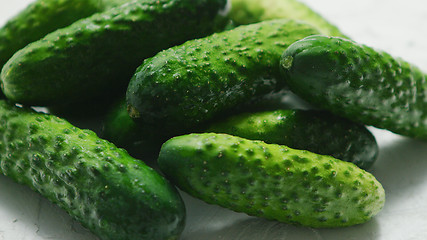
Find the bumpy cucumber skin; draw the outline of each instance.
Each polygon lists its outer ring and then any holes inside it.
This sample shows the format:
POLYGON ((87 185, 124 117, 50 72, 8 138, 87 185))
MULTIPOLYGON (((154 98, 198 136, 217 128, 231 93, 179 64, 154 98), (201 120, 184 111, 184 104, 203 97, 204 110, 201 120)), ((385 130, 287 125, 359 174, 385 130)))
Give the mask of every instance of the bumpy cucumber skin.
POLYGON ((338 159, 354 163, 359 167, 365 169, 369 169, 375 161, 378 155, 378 146, 374 137, 368 129, 364 126, 334 115, 326 111, 310 110, 301 110, 284 109, 280 110, 259 112, 250 112, 237 115, 211 125, 205 132, 225 133, 253 140, 261 140, 267 143, 285 145, 291 148, 305 150, 324 155, 330 155, 338 159))
POLYGON ((126 0, 106 0, 102 1, 98 0, 36 0, 19 13, 8 21, 0 30, 0 69, 14 53, 32 42, 40 39, 49 33, 59 28, 66 27, 79 19, 87 17, 97 12, 103 11, 109 6, 123 4, 126 0))
POLYGON ((188 41, 181 45, 162 51, 155 56, 146 60, 137 70, 129 84, 126 96, 130 111, 130 116, 141 124, 165 131, 171 134, 177 134, 194 127, 229 109, 253 98, 258 97, 282 88, 282 81, 276 81, 280 77, 279 64, 280 56, 289 44, 304 37, 318 33, 312 26, 303 23, 285 20, 273 20, 260 23, 238 27, 231 30, 219 33, 203 38, 188 41))
POLYGON ((100 100, 101 96, 109 97, 118 93, 123 94, 129 81, 137 66, 141 64, 144 58, 152 56, 160 50, 179 44, 189 39, 210 34, 216 26, 218 14, 226 5, 226 0, 148 0, 146 1, 135 1, 122 5, 77 21, 69 26, 50 33, 40 40, 30 44, 13 55, 3 68, 1 73, 2 89, 8 99, 24 104, 50 106, 58 103, 77 102, 89 99, 95 99, 100 100))
POLYGON ((52 115, 37 113, 27 109, 20 109, 1 100, 0 105, 0 135, 2 140, 0 144, 0 172, 20 183, 27 185, 54 203, 66 210, 69 214, 102 239, 120 240, 149 239, 177 239, 184 227, 185 209, 182 201, 175 188, 170 185, 168 181, 141 161, 131 157, 123 150, 106 141, 99 138, 91 131, 78 129, 67 122, 52 115))
POLYGON ((319 155, 306 151, 294 150, 282 145, 268 144, 261 141, 255 141, 224 134, 205 133, 185 135, 172 138, 163 145, 158 159, 159 167, 173 183, 186 192, 209 203, 218 205, 251 215, 272 219, 284 222, 319 228, 324 227, 340 227, 358 224, 368 221, 382 209, 385 201, 384 189, 374 176, 350 163, 338 160, 326 155, 319 155))
POLYGON ((231 9, 228 16, 236 25, 244 25, 268 20, 284 18, 285 19, 301 20, 313 25, 319 29, 321 33, 330 36, 335 36, 346 37, 336 26, 332 24, 305 4, 296 0, 231 0, 231 9))
POLYGON ((292 44, 284 53, 281 60, 281 66, 284 78, 292 91, 311 103, 345 117, 364 124, 386 129, 399 134, 421 139, 427 139, 427 90, 426 75, 417 67, 400 59, 393 57, 389 54, 349 40, 322 36, 313 36, 292 44))

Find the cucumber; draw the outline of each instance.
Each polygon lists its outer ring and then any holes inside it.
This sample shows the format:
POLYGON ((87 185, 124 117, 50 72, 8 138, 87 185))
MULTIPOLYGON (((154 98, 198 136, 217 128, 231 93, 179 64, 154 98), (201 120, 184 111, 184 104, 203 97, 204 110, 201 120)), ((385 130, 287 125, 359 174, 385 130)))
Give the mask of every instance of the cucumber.
POLYGON ((102 129, 100 135, 102 138, 107 140, 122 148, 125 148, 132 156, 156 158, 161 146, 168 138, 159 137, 157 134, 151 134, 142 126, 136 124, 128 114, 127 108, 127 104, 124 98, 123 98, 111 107, 102 122, 102 129))
POLYGON ((338 28, 309 7, 305 4, 297 0, 231 0, 231 9, 228 15, 235 25, 243 25, 269 20, 282 18, 286 19, 301 20, 313 25, 318 28, 321 33, 326 35, 346 37, 338 28))
POLYGON ((297 224, 316 228, 327 227, 342 227, 363 223, 369 220, 383 208, 385 201, 384 189, 374 176, 351 163, 338 160, 329 156, 313 154, 307 151, 295 150, 282 145, 269 144, 259 141, 255 141, 224 134, 205 133, 185 135, 172 138, 162 146, 158 160, 159 167, 171 181, 184 191, 211 204, 217 204, 235 211, 288 223, 297 224))
POLYGON ((166 239, 178 239, 184 227, 185 213, 185 208, 182 200, 175 188, 161 175, 141 161, 130 157, 125 150, 118 148, 108 141, 98 138, 94 132, 76 128, 64 120, 52 115, 37 113, 29 109, 16 107, 1 100, 0 105, 0 173, 5 175, 20 183, 28 186, 65 210, 75 219, 103 240, 166 239))
POLYGON ((65 27, 82 18, 88 17, 93 14, 128 2, 128 0, 36 0, 30 4, 24 9, 8 21, 0 30, 0 69, 14 53, 32 42, 38 40, 54 30, 65 27))
POLYGON ((101 102, 103 97, 109 99, 113 96, 124 93, 128 83, 137 66, 141 64, 144 58, 152 56, 162 49, 179 44, 189 39, 209 34, 214 31, 221 17, 218 12, 223 10, 226 4, 226 0, 148 0, 144 1, 133 1, 77 21, 67 27, 59 29, 32 43, 15 53, 4 66, 1 73, 2 89, 7 98, 15 102, 28 105, 51 106, 57 104, 94 101, 101 102))
POLYGON ((389 130, 395 133, 419 139, 427 139, 427 91, 426 74, 417 67, 399 58, 394 57, 387 53, 352 41, 336 37, 314 36, 306 38, 291 45, 284 53, 281 59, 281 66, 284 78, 291 90, 312 104, 358 122, 389 130))
POLYGON ((285 145, 292 148, 310 151, 319 154, 326 155, 330 155, 338 159, 354 163, 359 167, 365 169, 369 169, 375 161, 378 155, 378 146, 374 137, 368 129, 364 126, 334 115, 326 111, 282 109, 280 110, 257 112, 249 112, 230 117, 220 122, 212 124, 205 132, 225 133, 253 140, 261 140, 270 143, 285 145))
POLYGON ((146 60, 137 70, 130 82, 126 95, 130 116, 135 119, 138 123, 154 130, 172 135, 188 131, 222 113, 253 98, 259 97, 282 88, 285 85, 275 79, 280 78, 279 63, 281 54, 291 43, 306 36, 318 33, 312 26, 299 22, 287 20, 272 20, 255 24, 242 26, 203 38, 188 41, 181 45, 165 50, 146 60))

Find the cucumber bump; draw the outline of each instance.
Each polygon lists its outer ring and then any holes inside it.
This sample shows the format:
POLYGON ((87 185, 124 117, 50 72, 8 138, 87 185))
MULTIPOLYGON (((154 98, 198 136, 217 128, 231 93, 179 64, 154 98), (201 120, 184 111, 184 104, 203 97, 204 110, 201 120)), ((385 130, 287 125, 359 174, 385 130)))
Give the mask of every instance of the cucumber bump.
POLYGON ((164 143, 161 149, 158 160, 160 168, 170 180, 183 190, 194 196, 212 204, 217 204, 235 211, 242 212, 259 217, 312 227, 343 227, 363 223, 369 220, 381 210, 385 201, 384 189, 374 176, 351 163, 338 160, 329 156, 313 154, 307 151, 295 150, 282 145, 269 144, 259 141, 255 141, 224 134, 203 133, 178 136, 171 139, 164 143))
POLYGON ((285 109, 270 111, 248 112, 232 116, 226 119, 212 124, 205 132, 225 133, 253 140, 261 140, 267 143, 271 143, 283 145, 296 149, 307 150, 318 154, 329 155, 341 160, 351 162, 364 169, 369 169, 377 158, 379 149, 375 138, 372 134, 364 125, 355 123, 345 118, 339 117, 327 111, 311 110, 285 109))
POLYGON ((214 31, 220 17, 219 12, 225 8, 226 0, 151 0, 141 1, 137 0, 94 14, 89 17, 81 19, 66 27, 59 29, 28 45, 14 54, 4 66, 1 73, 2 89, 7 98, 15 102, 28 105, 47 106, 58 104, 74 103, 92 100, 100 101, 125 92, 128 83, 137 66, 146 58, 155 55, 158 51, 183 42, 192 38, 204 36, 214 31))
POLYGON ((92 131, 79 129, 73 126, 66 121, 52 115, 37 113, 29 109, 18 108, 1 100, 0 105, 0 136, 2 140, 0 144, 0 173, 20 183, 28 186, 65 210, 75 219, 103 240, 166 239, 178 239, 184 227, 185 219, 185 207, 176 189, 164 178, 157 172, 140 161, 129 156, 125 150, 118 148, 113 144, 99 138, 92 131))
POLYGON ((312 36, 293 43, 283 54, 281 60, 281 66, 284 78, 291 90, 312 104, 358 122, 389 130, 395 133, 419 139, 427 139, 427 89, 426 74, 417 67, 399 58, 394 57, 387 53, 350 40, 337 37, 312 36))
POLYGON ((293 42, 304 37, 319 33, 316 29, 310 25, 296 21, 286 20, 273 20, 239 27, 203 38, 192 40, 178 46, 167 49, 148 59, 137 69, 129 84, 126 95, 130 115, 139 123, 170 134, 179 134, 207 121, 238 105, 257 97, 279 90, 283 87, 282 81, 276 81, 280 77, 279 64, 280 56, 286 48, 293 42))

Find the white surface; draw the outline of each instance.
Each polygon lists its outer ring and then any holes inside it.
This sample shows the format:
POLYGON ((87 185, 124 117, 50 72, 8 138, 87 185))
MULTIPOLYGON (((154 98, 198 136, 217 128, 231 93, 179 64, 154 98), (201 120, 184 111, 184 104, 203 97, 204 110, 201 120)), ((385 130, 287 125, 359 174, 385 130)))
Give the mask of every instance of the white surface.
MULTIPOLYGON (((339 229, 315 229, 293 226, 251 217, 207 204, 183 194, 188 212, 187 225, 181 240, 253 240, 326 239, 336 240, 341 239, 410 240, 427 239, 427 142, 421 142, 398 136, 382 130, 372 129, 380 146, 380 156, 372 171, 385 188, 387 198, 385 208, 370 222, 357 226, 339 229)), ((361 0, 357 1, 341 0, 304 0, 307 4, 340 27, 342 31, 357 41, 385 50, 396 56, 399 56, 417 65, 427 72, 427 3, 423 0, 361 0)), ((14 183, 5 177, 0 176, 0 240, 93 240, 98 239, 88 232, 61 210, 27 188, 14 183)), ((0 0, 0 25, 30 2, 29 0, 0 0)))

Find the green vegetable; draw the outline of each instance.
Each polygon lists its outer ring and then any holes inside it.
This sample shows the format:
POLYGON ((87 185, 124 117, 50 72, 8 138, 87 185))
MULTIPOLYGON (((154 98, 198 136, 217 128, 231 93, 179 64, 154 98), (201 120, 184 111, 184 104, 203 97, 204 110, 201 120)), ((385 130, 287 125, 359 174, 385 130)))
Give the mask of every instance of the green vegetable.
POLYGON ((329 156, 314 154, 308 151, 294 150, 283 145, 269 144, 259 141, 249 140, 224 134, 205 133, 179 136, 167 141, 162 147, 158 160, 159 167, 173 183, 186 192, 209 203, 219 205, 240 212, 288 223, 293 223, 311 227, 338 227, 354 225, 368 221, 382 209, 385 201, 384 189, 374 176, 351 163, 338 160, 329 156))
POLYGON ((275 78, 280 78, 279 64, 281 53, 293 42, 306 36, 318 33, 314 28, 307 24, 285 20, 274 20, 250 25, 243 26, 203 38, 189 41, 181 45, 162 51, 155 56, 146 60, 137 70, 129 84, 127 92, 127 98, 130 116, 141 124, 158 132, 163 131, 170 135, 177 134, 187 131, 240 104, 282 88, 284 84, 275 78))
POLYGON ((101 137, 113 143, 117 146, 124 148, 133 156, 156 157, 161 146, 167 139, 159 137, 155 134, 151 134, 142 126, 136 124, 128 114, 126 102, 124 98, 109 108, 109 111, 103 122, 102 126, 101 137))
POLYGON ((185 209, 182 201, 175 188, 170 185, 168 181, 141 161, 130 157, 125 150, 121 149, 110 143, 97 137, 93 131, 77 129, 66 121, 54 116, 35 112, 29 109, 21 109, 0 100, 0 172, 20 183, 28 186, 65 210, 73 217, 102 239, 106 240, 165 239, 177 239, 184 227, 185 209))
POLYGON ((319 36, 313 36, 292 44, 283 54, 281 62, 284 77, 291 90, 309 102, 320 107, 331 111, 337 114, 362 123, 389 130, 399 134, 421 139, 427 139, 427 92, 426 75, 417 67, 401 59, 393 57, 389 54, 349 40, 338 38, 319 36))
POLYGON ((231 0, 231 9, 228 15, 231 20, 237 25, 248 24, 269 20, 282 18, 286 19, 301 20, 313 25, 319 29, 323 35, 340 36, 345 37, 345 35, 334 25, 303 3, 297 0, 231 0))
MULTIPOLYGON (((103 1, 95 0, 36 0, 8 21, 0 30, 0 69, 14 53, 28 44, 41 38, 47 34, 59 28, 67 26, 77 20, 91 15, 97 12, 104 10, 103 1)), ((117 0, 109 2, 116 3, 117 0)), ((117 1, 122 3, 125 1, 117 1)))
POLYGON ((207 35, 214 31, 220 18, 219 11, 225 7, 226 0, 148 0, 144 1, 134 1, 80 20, 66 27, 50 33, 40 40, 30 44, 16 53, 4 66, 1 73, 2 89, 7 98, 20 103, 30 105, 41 105, 45 106, 92 100, 99 102, 103 101, 102 97, 109 99, 114 95, 123 94, 129 81, 137 66, 146 58, 152 56, 162 49, 179 44, 189 39, 207 35))
POLYGON ((354 163, 361 168, 366 169, 370 168, 375 161, 378 155, 378 146, 374 137, 363 125, 354 123, 352 121, 338 117, 325 111, 309 110, 281 110, 258 112, 249 112, 233 116, 221 122, 212 124, 206 132, 224 133, 254 140, 260 140, 270 143, 285 145, 289 147, 313 152, 324 155, 330 155, 338 159, 354 163))

